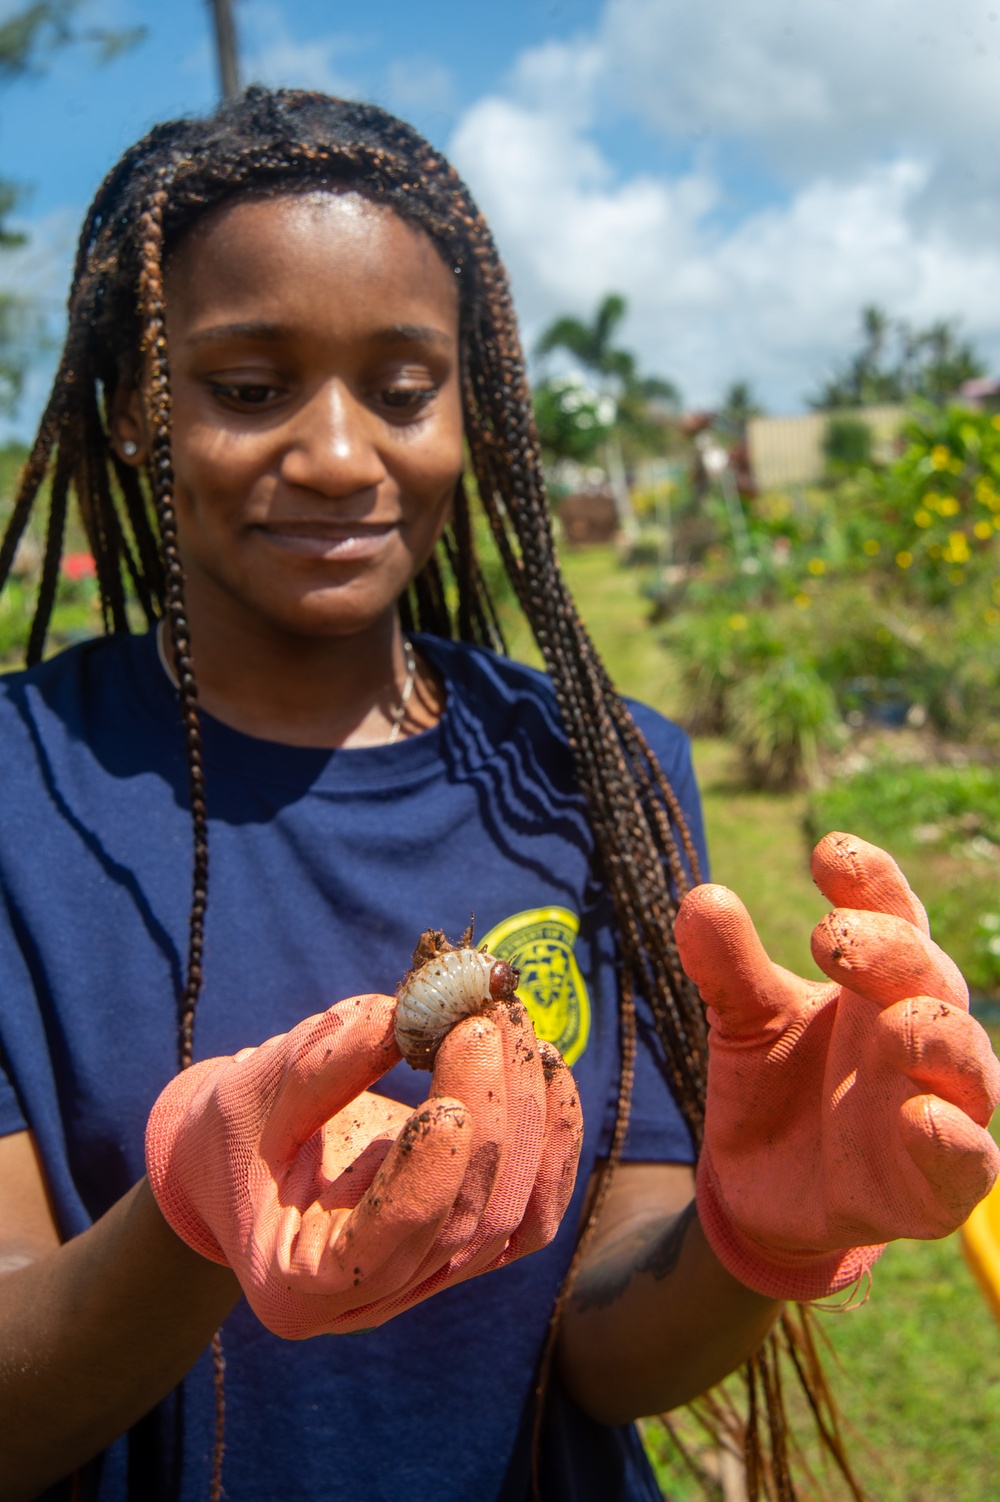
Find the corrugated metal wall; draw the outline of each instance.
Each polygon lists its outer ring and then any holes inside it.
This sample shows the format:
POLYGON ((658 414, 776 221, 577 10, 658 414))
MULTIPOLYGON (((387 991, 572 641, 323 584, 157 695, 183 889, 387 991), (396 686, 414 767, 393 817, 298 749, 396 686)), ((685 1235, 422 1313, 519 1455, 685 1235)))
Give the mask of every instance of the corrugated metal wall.
POLYGON ((807 484, 818 481, 824 473, 825 463, 823 448, 826 429, 831 416, 858 418, 872 427, 874 456, 884 460, 892 457, 894 442, 906 417, 906 408, 898 405, 886 405, 830 414, 825 412, 785 418, 764 417, 751 419, 748 425, 748 446, 751 466, 758 488, 766 490, 786 485, 807 484))

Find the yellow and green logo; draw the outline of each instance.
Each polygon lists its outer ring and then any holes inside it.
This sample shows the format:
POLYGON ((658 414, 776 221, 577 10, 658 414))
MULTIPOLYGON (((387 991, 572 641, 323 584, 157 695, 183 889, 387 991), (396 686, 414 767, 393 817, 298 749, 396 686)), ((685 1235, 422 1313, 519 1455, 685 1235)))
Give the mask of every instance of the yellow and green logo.
POLYGON ((568 1065, 574 1064, 587 1047, 592 1013, 587 989, 573 952, 579 928, 579 917, 563 907, 545 907, 524 911, 502 921, 476 942, 493 955, 518 967, 521 975, 517 994, 528 1010, 537 1035, 558 1047, 568 1065))

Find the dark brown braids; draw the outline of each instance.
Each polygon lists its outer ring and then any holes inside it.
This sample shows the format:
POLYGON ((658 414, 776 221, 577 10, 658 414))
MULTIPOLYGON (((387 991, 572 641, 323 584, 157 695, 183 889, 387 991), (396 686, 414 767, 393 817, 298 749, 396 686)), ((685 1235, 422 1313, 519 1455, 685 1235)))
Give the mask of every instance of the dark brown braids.
MULTIPOLYGON (((131 148, 103 182, 83 226, 69 302, 69 327, 63 356, 0 550, 1 586, 45 480, 51 474, 47 539, 27 661, 41 659, 55 596, 69 496, 73 491, 95 561, 105 631, 128 631, 131 600, 151 625, 165 617, 170 637, 186 738, 194 848, 186 975, 178 1007, 178 1067, 191 1063, 197 1000, 201 989, 208 878, 207 818, 197 691, 173 501, 170 385, 163 284, 165 258, 198 217, 231 198, 323 189, 358 192, 426 232, 454 272, 460 295, 465 430, 475 484, 499 553, 547 666, 590 815, 597 855, 614 908, 620 988, 621 1070, 618 1110, 609 1157, 553 1316, 540 1364, 538 1415, 566 1294, 594 1227, 622 1149, 628 1120, 635 1051, 635 994, 648 998, 671 1074, 675 1097, 697 1143, 701 1138, 707 1064, 705 1019, 699 996, 682 971, 673 935, 677 902, 699 873, 697 855, 676 797, 632 717, 612 686, 559 573, 522 354, 506 275, 485 222, 452 166, 410 127, 375 107, 299 91, 252 88, 212 117, 164 123, 131 148), (118 386, 137 383, 144 393, 151 451, 144 479, 117 458, 109 440, 110 403, 118 386)), ((501 632, 476 557, 468 496, 460 484, 443 543, 399 604, 404 626, 503 650, 501 632)), ((775 1351, 782 1340, 833 1438, 828 1447, 844 1460, 821 1379, 802 1355, 805 1338, 785 1319, 768 1360, 758 1356, 747 1370, 754 1420, 745 1430, 752 1494, 791 1500, 780 1393, 765 1375, 777 1370, 775 1351), (768 1413, 772 1456, 762 1461, 757 1421, 760 1393, 768 1413)), ((220 1495, 223 1401, 221 1345, 215 1340, 217 1435, 212 1497, 220 1495)))

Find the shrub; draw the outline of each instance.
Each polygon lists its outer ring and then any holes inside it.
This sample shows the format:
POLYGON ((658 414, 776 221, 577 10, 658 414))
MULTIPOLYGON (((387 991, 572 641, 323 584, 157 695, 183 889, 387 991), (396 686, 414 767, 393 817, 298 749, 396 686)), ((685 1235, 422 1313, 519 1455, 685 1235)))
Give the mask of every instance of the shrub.
POLYGON ((919 871, 918 887, 925 901, 935 939, 956 959, 974 991, 1000 992, 1000 768, 974 764, 958 766, 880 762, 812 795, 806 823, 814 840, 833 829, 846 830, 891 849, 906 867, 919 871))
POLYGON ((1000 418, 959 408, 918 407, 904 434, 906 449, 895 463, 879 473, 868 472, 854 493, 853 532, 859 566, 874 567, 893 578, 894 586, 910 598, 924 604, 941 605, 955 598, 958 589, 996 574, 1000 556, 1000 418))
POLYGON ((692 734, 722 734, 730 727, 730 698, 741 679, 781 654, 782 645, 767 616, 748 616, 733 609, 724 614, 705 610, 681 614, 666 627, 663 640, 678 666, 685 691, 684 722, 692 734))
POLYGON ((813 784, 818 776, 818 748, 833 741, 840 721, 835 694, 812 665, 787 655, 760 673, 750 675, 734 687, 729 706, 731 733, 742 754, 751 786, 778 791, 791 788, 803 780, 813 784))
POLYGON ((863 419, 849 416, 836 416, 829 419, 824 437, 824 453, 831 472, 838 473, 849 471, 870 463, 872 454, 872 429, 863 419))
POLYGON ((711 612, 706 610, 681 615, 667 627, 663 637, 679 668, 686 695, 684 722, 694 734, 727 734, 741 749, 750 783, 761 788, 786 788, 816 776, 818 748, 835 736, 839 718, 835 694, 817 671, 811 635, 794 615, 784 612, 711 612))

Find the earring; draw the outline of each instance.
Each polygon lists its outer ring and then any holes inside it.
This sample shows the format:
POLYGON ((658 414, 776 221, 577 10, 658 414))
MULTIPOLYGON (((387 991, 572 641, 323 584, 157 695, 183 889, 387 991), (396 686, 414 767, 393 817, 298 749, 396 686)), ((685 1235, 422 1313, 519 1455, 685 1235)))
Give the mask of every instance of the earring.
POLYGON ((134 457, 138 451, 138 444, 133 439, 124 439, 121 444, 123 455, 128 458, 134 457))

